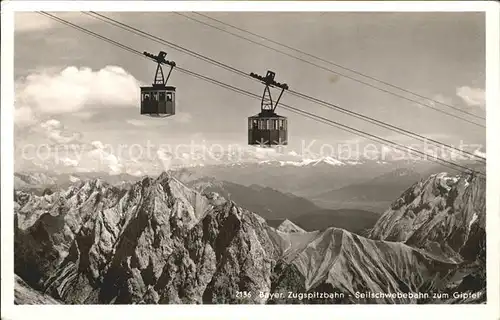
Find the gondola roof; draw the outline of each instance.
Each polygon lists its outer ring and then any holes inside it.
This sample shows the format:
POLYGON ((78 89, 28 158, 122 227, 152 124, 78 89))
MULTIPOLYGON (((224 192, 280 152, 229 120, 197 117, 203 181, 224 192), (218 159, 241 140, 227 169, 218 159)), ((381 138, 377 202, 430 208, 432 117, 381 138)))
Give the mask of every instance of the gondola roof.
POLYGON ((172 86, 154 85, 152 86, 144 86, 140 87, 142 91, 143 90, 163 90, 176 91, 176 87, 172 86))
POLYGON ((248 118, 256 119, 261 118, 275 118, 286 119, 286 117, 278 115, 278 114, 272 111, 268 110, 264 110, 258 114, 255 115, 248 118))

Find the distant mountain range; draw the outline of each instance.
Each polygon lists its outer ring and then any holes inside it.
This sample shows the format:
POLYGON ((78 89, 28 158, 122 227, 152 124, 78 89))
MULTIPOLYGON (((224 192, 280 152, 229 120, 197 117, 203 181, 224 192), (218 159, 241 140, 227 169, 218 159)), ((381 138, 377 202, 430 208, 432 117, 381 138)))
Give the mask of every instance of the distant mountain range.
POLYGON ((55 187, 64 189, 78 182, 87 180, 103 178, 109 183, 114 184, 118 184, 130 181, 136 181, 140 179, 140 177, 127 174, 122 174, 112 175, 102 172, 89 172, 67 173, 37 172, 16 172, 14 175, 14 188, 19 190, 32 188, 33 189, 41 189, 45 187, 55 187))
MULTIPOLYGON (((45 170, 49 172, 66 173, 73 173, 77 171, 100 171, 109 174, 121 174, 126 173, 137 176, 156 174, 166 170, 176 170, 182 168, 194 168, 220 166, 236 166, 240 167, 256 165, 263 165, 279 167, 314 167, 318 166, 347 168, 353 166, 358 167, 378 165, 396 167, 410 163, 418 165, 429 165, 430 161, 407 158, 395 158, 388 155, 380 158, 374 159, 361 155, 357 157, 353 156, 349 159, 312 152, 304 147, 298 152, 290 147, 282 148, 263 148, 244 145, 227 145, 227 150, 219 151, 213 151, 203 145, 193 146, 184 150, 180 148, 174 151, 167 149, 160 148, 138 163, 136 159, 129 159, 124 153, 118 157, 112 154, 99 142, 95 142, 86 146, 86 151, 77 159, 74 154, 59 153, 57 159, 48 158, 43 161, 21 159, 16 164, 16 171, 36 171, 45 170)), ((83 146, 75 146, 76 150, 81 150, 83 146)))
MULTIPOLYGON (((431 175, 411 185, 391 203, 389 208, 364 237, 340 228, 329 228, 313 231, 304 230, 298 223, 286 220, 273 229, 262 217, 215 193, 201 193, 187 186, 173 174, 165 173, 156 178, 144 177, 139 180, 112 185, 99 178, 76 182, 65 189, 58 189, 42 196, 20 190, 15 192, 15 272, 31 288, 66 304, 131 304, 202 303, 206 304, 267 303, 337 304, 368 303, 484 303, 486 299, 485 230, 485 179, 464 174, 455 177, 445 174, 431 175), (439 299, 433 293, 444 294, 439 299)), ((55 303, 47 300, 36 299, 41 303, 55 303)))
POLYGON ((357 162, 351 165, 341 164, 332 165, 333 159, 326 161, 322 159, 314 161, 305 161, 295 165, 284 165, 282 161, 265 161, 257 163, 247 163, 228 165, 194 167, 189 169, 192 174, 198 177, 215 177, 219 180, 228 181, 247 186, 254 184, 272 188, 279 191, 292 193, 299 196, 308 198, 329 190, 336 189, 356 183, 360 183, 383 174, 388 173, 400 167, 418 167, 422 170, 428 170, 430 166, 426 163, 416 164, 409 164, 405 162, 391 164, 374 161, 357 162))
POLYGON ((234 201, 246 209, 256 213, 266 219, 292 219, 306 212, 316 211, 322 209, 309 200, 294 195, 290 193, 284 193, 268 187, 264 187, 256 185, 245 186, 226 181, 220 181, 213 178, 203 178, 192 181, 186 182, 186 185, 196 190, 203 192, 215 192, 230 200, 234 201))
POLYGON ((400 168, 360 183, 356 183, 343 187, 327 191, 311 197, 313 201, 326 207, 366 209, 373 210, 377 212, 383 212, 394 199, 405 190, 411 186, 417 181, 423 178, 422 174, 416 172, 412 170, 404 168, 400 168))
MULTIPOLYGON (((304 198, 296 196, 290 193, 284 193, 274 189, 257 185, 245 186, 226 181, 220 181, 214 178, 206 177, 193 180, 191 175, 187 170, 171 171, 171 174, 191 188, 204 193, 216 192, 227 199, 235 201, 243 208, 256 213, 264 218, 272 225, 277 226, 287 219, 293 221, 306 230, 312 231, 332 227, 339 227, 355 233, 359 233, 373 226, 378 219, 379 214, 363 210, 349 209, 332 210, 323 208, 304 198)), ((57 190, 65 189, 77 182, 91 180, 96 178, 94 173, 85 175, 81 173, 67 176, 62 174, 51 176, 39 173, 34 175, 26 174, 15 174, 18 189, 32 192, 37 195, 49 194, 57 190)), ((127 175, 116 175, 114 176, 100 176, 108 183, 126 188, 130 187, 138 178, 127 175)))
POLYGON ((376 213, 363 210, 350 209, 342 210, 334 210, 322 208, 307 199, 299 197, 289 193, 283 193, 268 187, 264 187, 253 185, 248 187, 225 181, 219 181, 214 178, 203 178, 186 182, 186 185, 196 190, 203 192, 215 192, 225 197, 238 203, 241 207, 258 214, 267 220, 270 225, 276 226, 280 225, 285 221, 289 221, 294 223, 308 231, 321 230, 331 227, 335 227, 342 228, 355 233, 360 233, 372 227, 381 215, 376 213))
MULTIPOLYGON (((59 186, 71 177, 72 182, 83 177, 97 178, 108 176, 107 180, 120 180, 135 181, 146 175, 157 175, 164 171, 188 172, 193 179, 205 177, 214 177, 222 181, 227 181, 246 186, 259 185, 272 188, 285 193, 289 192, 299 196, 309 198, 333 190, 358 183, 363 183, 383 174, 399 169, 407 169, 420 174, 425 177, 431 174, 449 170, 449 168, 439 165, 432 161, 405 159, 392 160, 390 159, 374 160, 366 158, 340 159, 329 156, 322 156, 318 154, 300 154, 293 151, 278 151, 274 149, 258 148, 245 148, 227 152, 213 154, 207 151, 194 151, 190 154, 185 154, 181 157, 175 157, 167 152, 159 153, 148 162, 140 163, 134 162, 134 169, 127 170, 128 163, 117 163, 110 171, 103 170, 102 166, 78 167, 51 164, 50 159, 45 162, 43 168, 37 166, 23 171, 17 171, 19 175, 25 173, 31 175, 45 175, 57 179, 59 186)), ((484 165, 472 160, 456 160, 463 165, 472 168, 484 169, 484 165)), ((59 163, 65 163, 62 159, 59 163)))
MULTIPOLYGON (((278 166, 273 170, 269 170, 270 163, 240 166, 223 166, 177 169, 170 173, 191 188, 206 192, 216 192, 228 199, 235 201, 243 208, 258 214, 267 220, 270 225, 277 226, 287 218, 308 231, 323 229, 330 227, 338 227, 357 234, 363 234, 375 224, 380 214, 386 210, 390 203, 415 182, 432 173, 439 172, 440 167, 418 167, 419 172, 406 168, 399 168, 386 172, 387 167, 372 162, 353 170, 354 165, 338 171, 333 167, 322 162, 316 162, 310 166, 288 167, 278 166), (203 175, 210 173, 237 181, 246 180, 277 185, 276 188, 256 184, 244 185, 203 175), (299 196, 285 190, 294 190, 307 184, 315 186, 308 190, 321 190, 320 194, 299 196), (369 177, 382 168, 384 173, 362 181, 361 174, 369 177), (348 181, 360 181, 337 189, 330 186, 348 183, 348 181)), ((69 174, 15 173, 16 188, 20 190, 29 190, 39 195, 59 189, 64 189, 76 182, 100 177, 114 185, 119 185, 125 188, 141 178, 129 174, 110 175, 92 172, 81 173, 69 174)), ((299 194, 307 193, 302 190, 299 194)))
MULTIPOLYGON (((74 160, 68 161, 61 159, 52 163, 50 159, 39 165, 27 166, 22 170, 27 173, 43 172, 48 175, 103 176, 122 176, 135 177, 135 181, 146 175, 157 175, 164 171, 176 171, 189 170, 195 178, 210 177, 215 177, 219 180, 227 181, 246 186, 259 185, 310 199, 322 193, 358 183, 363 183, 378 176, 400 168, 408 169, 421 174, 425 177, 430 174, 448 170, 449 168, 438 165, 434 162, 425 160, 391 158, 373 159, 362 157, 346 159, 318 154, 296 152, 288 148, 280 149, 275 149, 241 146, 222 152, 211 152, 205 149, 195 149, 185 153, 175 155, 167 150, 159 151, 141 162, 115 157, 98 148, 96 144, 90 152, 93 157, 104 158, 110 157, 114 160, 106 170, 106 164, 98 160, 99 166, 90 161, 87 166, 74 160)), ((469 167, 477 167, 481 165, 472 160, 455 160, 469 167)))

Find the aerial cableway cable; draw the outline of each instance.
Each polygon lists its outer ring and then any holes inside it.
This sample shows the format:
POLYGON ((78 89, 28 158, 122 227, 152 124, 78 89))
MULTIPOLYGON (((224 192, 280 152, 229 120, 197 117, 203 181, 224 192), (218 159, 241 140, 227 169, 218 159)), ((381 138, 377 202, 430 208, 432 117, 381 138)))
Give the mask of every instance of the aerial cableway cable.
POLYGON ((342 113, 347 114, 352 116, 369 122, 383 127, 393 131, 396 131, 406 136, 417 139, 424 142, 428 141, 437 146, 443 146, 448 149, 462 153, 475 158, 484 163, 486 160, 484 157, 465 151, 444 143, 401 128, 392 125, 376 119, 368 117, 363 115, 341 107, 337 105, 333 107, 328 103, 322 100, 312 97, 308 97, 308 101, 309 100, 315 103, 323 105, 329 108, 334 109, 342 113))
MULTIPOLYGON (((339 64, 314 55, 288 45, 282 43, 264 36, 247 30, 212 17, 198 12, 192 12, 195 14, 229 27, 251 35, 288 49, 318 60, 336 67, 353 73, 368 79, 378 82, 382 84, 404 92, 429 101, 438 104, 448 107, 457 111, 486 121, 485 117, 480 116, 449 104, 427 97, 409 90, 374 77, 339 64)), ((350 79, 357 82, 358 82, 358 79, 350 79)), ((246 38, 240 37, 241 38, 246 40, 246 38)))
MULTIPOLYGON (((485 158, 470 152, 462 150, 447 144, 390 124, 374 118, 358 113, 328 102, 297 92, 293 90, 289 90, 289 93, 314 103, 328 108, 354 117, 401 134, 427 143, 428 142, 436 146, 441 147, 458 152, 477 159, 482 162, 486 160, 485 158)), ((94 18, 140 36, 144 37, 156 42, 170 46, 172 48, 210 63, 232 72, 250 79, 255 80, 245 72, 218 61, 175 44, 169 41, 162 39, 151 34, 101 14, 90 11, 90 13, 84 13, 94 18)))
MULTIPOLYGON (((251 79, 246 72, 242 71, 218 61, 175 44, 171 42, 148 33, 129 25, 95 12, 91 11, 90 13, 84 13, 94 18, 128 31, 150 39, 156 42, 164 44, 174 49, 203 60, 235 73, 251 79)), ((469 120, 444 111, 424 104, 416 100, 406 98, 408 97, 400 96, 409 101, 438 111, 480 127, 485 128, 485 126, 469 120)), ((289 93, 300 98, 311 101, 311 97, 292 90, 289 93)), ((324 101, 323 105, 326 104, 336 109, 336 105, 324 101)), ((394 94, 387 90, 381 89, 381 90, 391 94, 394 94)), ((303 59, 305 62, 310 63, 309 61, 303 59)), ((335 72, 328 69, 327 71, 335 72)), ((319 67, 324 69, 324 67, 318 66, 319 67)), ((193 18, 185 16, 191 19, 193 18)), ((380 88, 376 87, 374 88, 378 89, 380 88)))
MULTIPOLYGON (((293 112, 307 117, 312 119, 360 136, 366 137, 370 140, 378 142, 386 145, 390 145, 401 151, 404 151, 426 157, 430 157, 427 153, 411 148, 357 129, 342 124, 337 122, 294 107, 286 104, 280 104, 285 108, 293 112)), ((120 48, 146 59, 152 60, 139 51, 106 37, 51 14, 41 11, 40 14, 90 35, 107 42, 120 48)), ((214 84, 238 93, 260 100, 260 95, 255 94, 240 88, 219 81, 207 76, 202 75, 186 69, 176 66, 176 69, 183 73, 214 84)), ((451 169, 459 171, 469 171, 477 173, 478 175, 485 176, 485 173, 481 172, 453 162, 433 156, 429 160, 440 164, 451 169)))
MULTIPOLYGON (((201 24, 232 35, 250 42, 298 60, 318 68, 351 80, 362 84, 372 88, 395 96, 408 101, 431 109, 441 113, 466 122, 479 127, 486 127, 483 125, 478 123, 432 106, 417 100, 413 99, 407 97, 383 88, 376 86, 365 81, 360 80, 350 76, 320 65, 305 59, 295 56, 283 51, 253 40, 231 32, 222 28, 220 28, 181 13, 173 12, 176 14, 201 24)), ((480 119, 485 120, 484 118, 455 107, 451 106, 456 111, 458 111, 466 113, 480 119)), ((290 93, 294 93, 291 90, 290 93)), ((445 104, 445 105, 450 107, 449 105, 445 104)))
POLYGON ((255 80, 250 75, 245 72, 232 67, 213 59, 181 46, 143 31, 139 29, 106 16, 92 11, 88 12, 81 12, 84 14, 101 21, 114 26, 148 39, 155 42, 160 44, 165 45, 173 49, 207 62, 252 80, 255 80))

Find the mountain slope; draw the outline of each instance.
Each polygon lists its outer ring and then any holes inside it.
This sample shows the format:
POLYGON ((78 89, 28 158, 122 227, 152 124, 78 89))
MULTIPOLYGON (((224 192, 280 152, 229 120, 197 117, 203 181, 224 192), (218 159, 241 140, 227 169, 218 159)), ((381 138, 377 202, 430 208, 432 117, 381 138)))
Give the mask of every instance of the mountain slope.
POLYGON ((412 170, 404 168, 401 168, 381 175, 367 181, 353 184, 318 194, 312 197, 315 202, 329 208, 353 208, 371 210, 384 209, 405 190, 422 178, 420 174, 412 170))
MULTIPOLYGON (((400 243, 394 243, 370 240, 350 233, 342 229, 330 228, 324 232, 309 233, 307 238, 301 234, 297 236, 293 234, 287 235, 278 234, 284 249, 283 254, 284 263, 277 266, 275 285, 274 291, 282 296, 291 291, 307 293, 311 295, 330 294, 329 299, 324 299, 323 303, 331 303, 332 299, 337 303, 418 303, 418 293, 422 295, 443 289, 442 284, 456 276, 455 269, 459 266, 451 261, 443 261, 429 255, 422 251, 400 243), (367 293, 388 294, 385 296, 371 296, 367 293), (392 297, 390 293, 401 295, 392 297)), ((286 298, 274 300, 280 303, 289 303, 286 298)))
POLYGON ((196 190, 203 192, 215 192, 226 198, 236 202, 240 206, 261 216, 266 219, 291 219, 306 212, 316 211, 322 209, 308 200, 289 193, 284 193, 268 187, 264 187, 256 185, 245 186, 226 181, 220 181, 213 178, 201 178, 186 183, 186 185, 196 190))
POLYGON ((309 231, 318 230, 323 230, 330 227, 334 227, 344 229, 351 232, 362 235, 363 232, 373 227, 381 216, 376 213, 364 210, 350 209, 344 209, 336 210, 324 209, 306 213, 293 219, 295 223, 304 229, 309 231))
MULTIPOLYGON (((202 194, 189 188, 167 173, 155 179, 147 177, 127 187, 113 186, 100 180, 82 181, 67 189, 40 196, 22 191, 15 192, 15 271, 31 287, 66 303, 102 304, 161 303, 205 303, 408 303, 433 302, 433 298, 417 299, 411 295, 450 291, 479 292, 486 286, 475 280, 481 269, 472 257, 457 259, 452 255, 443 255, 416 244, 365 238, 337 228, 311 232, 284 232, 268 226, 263 218, 214 193, 202 194), (390 292, 397 296, 368 297, 356 293, 390 292), (287 292, 296 292, 295 296, 289 297, 287 292), (471 288, 470 281, 480 288, 471 288), (240 296, 238 292, 251 293, 240 296)), ((474 242, 466 240, 469 252, 477 246, 474 242)), ((464 192, 460 198, 468 205, 471 199, 464 192)), ((459 301, 459 303, 476 303, 484 301, 482 297, 474 301, 459 301)), ((391 224, 380 222, 380 230, 391 224)))
POLYGON ((125 191, 98 180, 82 183, 67 190, 43 197, 34 196, 21 192, 17 192, 16 201, 20 207, 16 215, 17 226, 15 267, 18 274, 26 280, 57 298, 69 303, 191 303, 235 302, 237 298, 235 292, 240 289, 240 279, 248 279, 248 289, 266 290, 269 282, 273 250, 264 228, 264 219, 250 213, 245 214, 233 203, 217 197, 204 197, 165 174, 156 179, 146 178, 125 191))
POLYGON ((222 181, 226 181, 246 186, 259 185, 277 190, 284 193, 291 193, 298 196, 307 198, 320 193, 329 190, 364 181, 384 173, 391 171, 391 166, 370 163, 362 165, 336 166, 325 164, 302 166, 283 166, 278 163, 255 163, 251 164, 244 164, 232 166, 210 166, 190 168, 191 174, 201 177, 210 176, 222 181))
POLYGON ((279 231, 287 233, 301 233, 306 231, 304 230, 289 220, 287 219, 281 223, 276 229, 279 231))
POLYGON ((196 190, 207 192, 215 192, 234 201, 240 206, 265 218, 270 226, 277 227, 287 220, 296 224, 301 228, 311 231, 316 230, 323 230, 329 227, 335 227, 342 228, 355 233, 359 233, 374 226, 380 215, 366 210, 347 209, 333 210, 320 208, 310 201, 292 194, 283 193, 268 187, 264 187, 256 185, 245 186, 226 181, 220 181, 213 178, 206 177, 187 181, 186 185, 196 190))
POLYGON ((474 271, 460 281, 459 288, 472 294, 479 294, 483 302, 486 298, 486 205, 486 200, 485 196, 486 186, 485 178, 476 175, 464 174, 452 176, 442 172, 417 183, 392 204, 369 233, 370 238, 390 241, 403 242, 413 247, 422 249, 436 257, 444 257, 448 259, 465 265, 474 271))
POLYGON ((15 275, 14 280, 15 289, 14 290, 14 299, 15 299, 14 303, 20 305, 31 305, 42 304, 60 304, 62 303, 49 296, 36 291, 23 281, 19 276, 15 275))
POLYGON ((434 174, 428 179, 417 183, 392 204, 376 224, 370 234, 370 238, 391 241, 404 242, 415 247, 423 248, 429 251, 455 258, 461 260, 477 256, 480 240, 484 238, 486 213, 485 200, 485 179, 468 175, 456 176, 450 176, 446 173, 434 174))

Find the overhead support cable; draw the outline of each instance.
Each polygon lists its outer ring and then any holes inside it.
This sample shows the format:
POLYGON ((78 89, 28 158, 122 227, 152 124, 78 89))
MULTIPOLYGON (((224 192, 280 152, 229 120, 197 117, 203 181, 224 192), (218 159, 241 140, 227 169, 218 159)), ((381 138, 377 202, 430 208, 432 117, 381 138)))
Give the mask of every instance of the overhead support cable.
MULTIPOLYGON (((435 99, 430 98, 393 84, 388 82, 344 66, 339 64, 314 55, 288 45, 282 43, 259 34, 255 33, 220 20, 198 12, 192 12, 195 14, 232 28, 251 35, 288 49, 331 65, 336 67, 353 73, 363 77, 380 83, 393 88, 440 105, 448 107, 456 111, 466 114, 479 119, 486 120, 486 118, 475 114, 454 106, 435 99)), ((235 34, 234 35, 246 40, 247 39, 235 34)), ((351 80, 359 82, 356 78, 351 80)), ((209 25, 211 27, 215 26, 209 25)))
MULTIPOLYGON (((316 104, 354 117, 370 123, 401 134, 436 146, 441 147, 461 153, 474 158, 482 162, 487 160, 483 157, 464 150, 459 149, 450 145, 422 135, 410 131, 385 122, 341 107, 337 105, 293 90, 289 90, 291 95, 307 100, 316 104)), ((219 67, 249 79, 260 81, 247 73, 241 70, 178 45, 172 42, 158 37, 127 24, 98 13, 92 11, 89 13, 83 13, 94 18, 124 30, 146 38, 158 43, 166 45, 174 49, 219 67)))
MULTIPOLYGON (((415 99, 412 99, 402 95, 383 88, 378 87, 372 84, 339 72, 302 58, 295 56, 283 51, 242 36, 204 22, 179 12, 174 12, 175 14, 204 25, 245 40, 252 43, 279 53, 326 71, 351 80, 380 91, 397 97, 416 104, 433 110, 479 127, 485 128, 485 125, 473 121, 457 115, 424 103, 415 99)), ((457 111, 459 110, 475 117, 485 120, 485 118, 469 113, 464 110, 454 107, 453 108, 457 111)))
MULTIPOLYGON (((315 114, 282 103, 281 106, 291 111, 313 119, 319 122, 325 123, 351 133, 361 136, 388 146, 392 146, 401 151, 409 152, 414 155, 423 156, 426 160, 429 156, 429 154, 406 146, 358 129, 354 128, 315 114)), ((155 61, 153 58, 146 56, 141 52, 111 39, 94 32, 51 14, 42 11, 38 13, 66 25, 102 40, 141 57, 155 61)), ((222 82, 207 76, 176 66, 176 69, 183 73, 214 84, 235 92, 260 100, 261 96, 248 91, 222 82)), ((439 157, 433 155, 429 160, 458 171, 471 171, 483 176, 486 174, 481 172, 439 157)))

